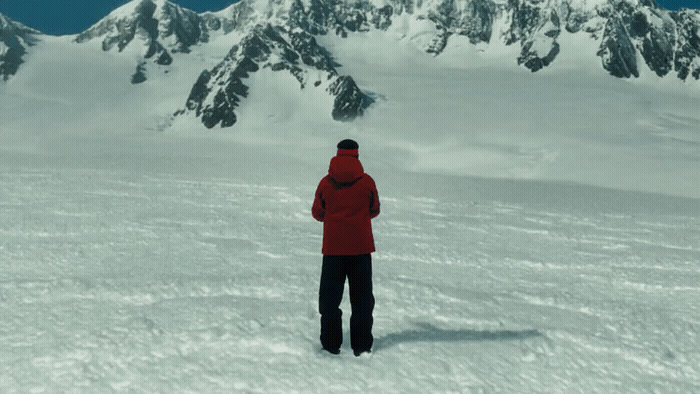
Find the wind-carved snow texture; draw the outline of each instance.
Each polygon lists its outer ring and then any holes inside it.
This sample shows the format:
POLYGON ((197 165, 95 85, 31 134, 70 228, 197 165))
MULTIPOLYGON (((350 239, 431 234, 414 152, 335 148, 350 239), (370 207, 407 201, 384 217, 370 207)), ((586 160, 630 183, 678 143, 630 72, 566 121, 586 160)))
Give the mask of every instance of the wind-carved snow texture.
MULTIPOLYGON (((315 185, 309 182, 255 183, 256 173, 241 178, 160 173, 141 166, 142 171, 78 169, 5 169, 0 175, 0 301, 0 392, 124 391, 153 392, 325 392, 334 390, 360 392, 618 392, 697 392, 700 388, 700 270, 700 220, 697 201, 586 187, 479 179, 424 177, 374 171, 383 182, 382 215, 373 223, 378 252, 374 254, 375 350, 370 358, 353 358, 347 337, 338 357, 320 351, 316 298, 320 265, 321 227, 308 213, 315 185)), ((349 313, 347 295, 341 307, 349 313)))
POLYGON ((26 54, 27 47, 34 45, 40 32, 13 21, 0 14, 0 77, 5 81, 17 72, 23 61, 22 57, 26 54))
MULTIPOLYGON (((182 8, 175 4, 162 0, 139 0, 130 3, 118 9, 89 29, 77 36, 75 42, 81 43, 96 39, 102 39, 102 47, 103 51, 110 51, 116 46, 120 53, 135 40, 144 47, 143 58, 151 60, 156 64, 163 66, 170 65, 173 61, 172 53, 188 53, 191 46, 208 41, 208 32, 203 18, 193 11, 182 8)), ((132 77, 132 83, 140 83, 146 81, 146 62, 139 62, 136 72, 132 77)))
POLYGON ((179 115, 192 111, 197 117, 201 117, 203 123, 208 129, 216 126, 229 127, 236 123, 237 119, 234 110, 247 95, 249 87, 243 82, 250 74, 266 68, 276 72, 285 71, 290 73, 299 83, 302 90, 310 83, 317 87, 334 78, 327 91, 335 97, 332 113, 334 120, 351 120, 363 113, 363 109, 369 101, 350 76, 338 76, 335 63, 329 52, 318 44, 313 36, 300 29, 289 32, 281 27, 275 27, 269 24, 263 27, 259 25, 253 28, 251 33, 231 49, 225 60, 211 70, 204 70, 193 87, 186 104, 186 109, 175 114, 179 115), (310 69, 323 72, 309 73, 310 69))

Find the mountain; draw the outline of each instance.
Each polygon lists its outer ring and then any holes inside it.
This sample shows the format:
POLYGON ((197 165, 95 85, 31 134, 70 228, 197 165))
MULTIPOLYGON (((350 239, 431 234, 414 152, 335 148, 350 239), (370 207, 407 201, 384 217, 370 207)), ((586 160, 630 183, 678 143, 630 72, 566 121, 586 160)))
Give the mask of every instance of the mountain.
POLYGON ((351 120, 360 115, 371 100, 360 91, 351 76, 338 76, 336 65, 328 51, 317 43, 313 35, 300 29, 289 31, 279 26, 268 25, 264 27, 257 25, 240 43, 234 46, 224 60, 212 70, 204 70, 193 87, 187 102, 185 111, 181 111, 176 114, 192 112, 201 117, 205 126, 210 128, 220 123, 222 127, 232 126, 236 121, 234 110, 242 99, 246 97, 249 87, 244 84, 243 79, 248 78, 250 74, 266 67, 275 72, 285 70, 293 75, 303 89, 309 83, 313 83, 314 87, 327 86, 326 90, 335 97, 332 112, 333 118, 337 120, 351 120))
MULTIPOLYGON (((267 40, 260 39, 262 31, 301 31, 310 36, 332 34, 343 36, 375 30, 387 32, 397 25, 410 25, 413 31, 410 39, 427 52, 439 56, 456 37, 466 37, 472 46, 499 43, 518 48, 517 63, 535 72, 554 64, 561 49, 560 37, 567 34, 580 34, 598 43, 597 53, 589 55, 599 57, 603 69, 613 76, 625 78, 639 77, 643 64, 662 78, 673 71, 679 79, 700 78, 700 12, 696 10, 666 11, 653 0, 511 0, 505 1, 483 0, 390 0, 383 2, 366 0, 352 1, 251 0, 239 2, 218 13, 207 13, 203 16, 209 29, 220 30, 225 34, 235 31, 249 32, 242 47, 251 47, 267 40)), ((246 69, 247 60, 234 61, 235 56, 231 52, 222 64, 200 76, 187 102, 187 109, 199 116, 204 110, 203 122, 209 127, 221 121, 221 126, 229 126, 234 119, 233 108, 246 93, 242 90, 221 88, 214 98, 203 111, 204 101, 214 86, 242 86, 240 70, 245 69, 247 73, 258 69, 246 69), (221 73, 227 67, 234 71, 221 73)), ((286 58, 284 67, 279 66, 273 69, 294 70, 294 59, 286 58)), ((365 100, 356 97, 352 106, 359 109, 358 103, 365 100)))
MULTIPOLYGON (((331 36, 346 38, 353 34, 381 34, 405 41, 438 58, 447 51, 462 53, 464 63, 476 52, 504 47, 502 61, 515 64, 535 72, 556 66, 562 51, 579 52, 582 59, 594 59, 607 74, 622 78, 640 77, 643 73, 653 73, 660 77, 672 76, 685 81, 700 78, 700 10, 667 11, 652 0, 290 0, 242 0, 218 12, 197 13, 165 0, 134 0, 120 7, 74 39, 79 45, 100 40, 102 51, 111 51, 136 58, 131 84, 143 84, 156 69, 168 74, 174 64, 187 56, 202 56, 202 50, 211 47, 227 47, 215 54, 217 61, 209 64, 190 83, 190 95, 182 98, 183 106, 175 112, 175 116, 196 116, 207 126, 231 126, 239 120, 235 111, 248 96, 250 75, 261 70, 286 73, 298 81, 297 90, 314 89, 318 96, 330 95, 333 101, 330 115, 337 120, 351 120, 362 113, 372 101, 356 83, 357 75, 340 75, 335 53, 321 43, 320 37, 331 36), (595 50, 578 48, 578 42, 595 50)), ((6 79, 17 70, 26 45, 30 45, 35 32, 2 18, 3 50, 2 75, 6 79)))
POLYGON ((36 30, 27 27, 0 14, 0 76, 3 80, 7 81, 9 77, 15 74, 20 66, 23 62, 23 57, 27 51, 27 47, 33 46, 41 33, 36 30))

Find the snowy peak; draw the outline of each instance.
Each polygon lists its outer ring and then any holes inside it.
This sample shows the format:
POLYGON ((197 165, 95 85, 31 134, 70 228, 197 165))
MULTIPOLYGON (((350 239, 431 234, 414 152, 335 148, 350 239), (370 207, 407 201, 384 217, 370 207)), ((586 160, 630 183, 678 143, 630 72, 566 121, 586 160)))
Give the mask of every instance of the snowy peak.
POLYGON ((33 34, 38 35, 42 33, 40 31, 25 26, 18 22, 14 21, 0 13, 0 31, 13 31, 19 34, 33 34))
POLYGON ((103 38, 103 50, 110 50, 116 45, 120 52, 137 37, 146 40, 162 42, 168 48, 175 52, 188 52, 190 46, 207 41, 206 31, 202 31, 200 27, 202 20, 200 16, 193 11, 184 9, 173 3, 163 0, 135 0, 115 10, 99 22, 76 37, 76 42, 83 42, 98 38, 103 38))
POLYGON ((234 30, 240 31, 245 30, 249 30, 259 25, 269 24, 276 25, 285 25, 294 0, 246 0, 236 2, 223 10, 216 12, 206 12, 201 15, 206 20, 209 30, 221 30, 226 34, 234 30))
POLYGON ((27 51, 27 48, 34 45, 37 40, 36 36, 42 34, 38 31, 27 27, 0 14, 0 78, 6 81, 8 78, 16 73, 19 67, 23 62, 22 58, 27 51))
POLYGON ((137 66, 137 70, 132 79, 133 83, 145 82, 146 60, 151 60, 159 65, 170 65, 173 60, 171 54, 178 52, 188 53, 191 46, 208 41, 208 33, 203 19, 193 11, 182 8, 175 4, 165 0, 135 0, 115 10, 99 22, 76 37, 75 41, 81 43, 97 39, 102 39, 102 50, 109 51, 116 47, 120 53, 131 45, 135 45, 142 53, 144 60, 137 66))

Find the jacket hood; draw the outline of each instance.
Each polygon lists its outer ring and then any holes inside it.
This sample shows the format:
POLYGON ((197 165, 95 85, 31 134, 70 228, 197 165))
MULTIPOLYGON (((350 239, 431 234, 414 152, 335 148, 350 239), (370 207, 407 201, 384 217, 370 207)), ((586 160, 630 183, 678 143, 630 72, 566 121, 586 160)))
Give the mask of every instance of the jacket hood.
POLYGON ((358 158, 350 156, 336 156, 331 159, 329 170, 329 175, 332 180, 339 184, 343 184, 352 183, 356 181, 364 175, 364 170, 361 163, 358 158))

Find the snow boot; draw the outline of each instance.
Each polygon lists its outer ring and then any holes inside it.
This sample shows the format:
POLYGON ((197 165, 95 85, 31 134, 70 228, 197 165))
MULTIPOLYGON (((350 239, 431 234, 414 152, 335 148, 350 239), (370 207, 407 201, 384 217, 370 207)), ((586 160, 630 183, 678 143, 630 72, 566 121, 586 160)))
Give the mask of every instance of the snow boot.
POLYGON ((354 353, 355 357, 359 357, 364 353, 371 354, 371 350, 367 349, 369 350, 355 350, 354 353))
POLYGON ((338 355, 340 353, 340 349, 332 348, 334 349, 324 348, 322 349, 334 355, 338 355))

